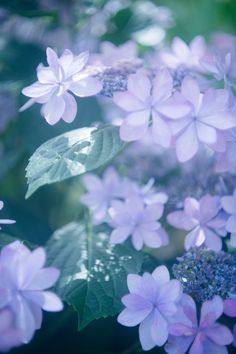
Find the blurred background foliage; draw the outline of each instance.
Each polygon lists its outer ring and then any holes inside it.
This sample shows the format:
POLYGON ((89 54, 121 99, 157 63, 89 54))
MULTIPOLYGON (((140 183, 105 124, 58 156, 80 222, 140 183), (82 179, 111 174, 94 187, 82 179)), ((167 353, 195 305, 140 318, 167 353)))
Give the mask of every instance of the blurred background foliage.
MULTIPOLYGON (((158 48, 169 41, 175 36, 179 36, 188 42, 199 33, 209 39, 214 32, 236 33, 236 0, 133 0, 96 0, 92 1, 72 0, 0 0, 0 199, 5 201, 6 206, 1 216, 17 219, 17 224, 4 228, 4 231, 18 238, 25 239, 34 244, 44 244, 54 230, 75 219, 79 220, 83 211, 78 199, 83 190, 80 178, 74 179, 40 189, 27 202, 24 198, 26 190, 25 167, 30 156, 40 144, 52 137, 69 130, 94 124, 105 119, 103 108, 95 98, 78 99, 78 116, 73 124, 60 123, 55 126, 49 126, 40 115, 40 109, 37 105, 19 115, 18 109, 25 101, 20 92, 23 87, 35 81, 35 68, 41 62, 45 62, 45 50, 48 45, 59 50, 68 48, 77 53, 84 50, 97 51, 102 40, 107 40, 119 45, 131 39, 137 42, 141 53, 145 53, 154 48, 158 48)), ((136 347, 132 345, 137 339, 137 329, 130 329, 119 326, 114 319, 99 320, 90 325, 81 333, 76 332, 76 316, 71 309, 67 309, 61 314, 47 315, 44 321, 44 325, 31 344, 13 351, 17 353, 73 354, 78 353, 84 354, 137 353, 136 347)), ((151 352, 162 353, 162 350, 155 349, 151 352)))

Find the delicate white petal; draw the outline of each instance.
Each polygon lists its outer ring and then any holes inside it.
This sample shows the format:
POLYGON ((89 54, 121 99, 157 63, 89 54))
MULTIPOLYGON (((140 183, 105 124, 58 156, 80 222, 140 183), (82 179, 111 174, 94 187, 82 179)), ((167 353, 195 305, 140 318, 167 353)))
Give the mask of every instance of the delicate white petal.
POLYGON ((128 92, 115 92, 113 96, 113 99, 114 103, 124 110, 128 112, 143 110, 147 109, 147 107, 145 103, 132 94, 128 92))
POLYGON ((35 304, 39 306, 44 310, 46 311, 53 312, 61 311, 63 308, 63 304, 59 297, 55 294, 53 292, 47 291, 24 291, 24 294, 23 292, 24 297, 31 301, 35 304))
POLYGON ((195 111, 197 111, 200 101, 200 89, 198 84, 197 81, 190 77, 185 77, 182 83, 181 90, 181 92, 186 99, 193 105, 195 111))
POLYGON ((64 101, 65 103, 65 107, 64 112, 62 118, 65 122, 69 123, 73 122, 76 116, 77 112, 77 104, 75 98, 70 94, 66 92, 65 92, 63 96, 64 101))
POLYGON ((138 140, 144 137, 146 134, 148 130, 148 122, 145 123, 145 124, 137 126, 132 126, 127 123, 125 119, 120 128, 120 138, 125 141, 133 141, 138 140))
POLYGON ((135 74, 129 75, 128 80, 127 87, 129 92, 136 97, 141 101, 145 101, 149 98, 151 90, 151 83, 149 79, 146 75, 144 75, 141 73, 137 73, 135 74))
POLYGON ((153 348, 156 345, 153 338, 152 339, 151 328, 153 322, 154 314, 155 313, 152 313, 140 324, 139 329, 139 336, 142 348, 144 349, 142 350, 149 350, 153 348))
POLYGON ((166 148, 170 146, 171 138, 171 132, 169 127, 165 120, 163 119, 157 114, 153 112, 153 119, 151 131, 152 131, 152 138, 154 142, 166 148))
POLYGON ((152 273, 153 278, 154 278, 157 283, 158 287, 162 287, 164 284, 170 281, 170 275, 168 270, 167 267, 163 265, 164 266, 158 266, 152 273))
POLYGON ((59 97, 55 95, 48 101, 48 102, 43 105, 42 109, 42 113, 48 123, 52 125, 57 123, 62 117, 65 109, 65 102, 63 98, 64 97, 59 97))
POLYGON ((42 84, 38 82, 35 83, 27 87, 23 88, 22 93, 26 96, 34 98, 37 98, 45 95, 49 93, 53 90, 54 86, 55 85, 47 84, 42 84))
POLYGON ((217 136, 215 128, 205 124, 200 123, 202 122, 197 122, 196 125, 197 134, 200 141, 201 141, 207 144, 213 144, 216 142, 217 138, 217 136))
POLYGON ((177 157, 180 162, 185 162, 189 160, 197 153, 199 146, 198 140, 197 138, 195 125, 192 123, 178 138, 176 142, 176 151, 177 157))
POLYGON ((71 91, 77 96, 81 97, 85 97, 92 96, 97 94, 101 91, 102 87, 102 83, 97 79, 92 77, 88 77, 73 83, 70 87, 70 91, 71 91))

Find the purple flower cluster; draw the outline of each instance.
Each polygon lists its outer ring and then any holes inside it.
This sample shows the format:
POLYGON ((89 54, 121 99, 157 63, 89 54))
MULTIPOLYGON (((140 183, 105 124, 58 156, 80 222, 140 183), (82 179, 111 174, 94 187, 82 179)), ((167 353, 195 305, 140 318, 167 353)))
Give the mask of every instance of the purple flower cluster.
POLYGON ((196 305, 193 299, 188 295, 184 294, 180 282, 176 280, 170 280, 169 272, 165 266, 159 266, 154 270, 152 274, 146 273, 142 276, 130 274, 127 279, 128 288, 130 293, 122 298, 122 302, 125 306, 125 308, 118 317, 118 322, 123 325, 130 327, 139 325, 139 337, 143 350, 149 350, 156 346, 162 346, 167 342, 165 349, 168 354, 185 354, 189 349, 191 354, 214 354, 216 353, 223 354, 227 353, 226 345, 233 343, 233 335, 227 327, 216 322, 223 313, 232 315, 232 310, 235 316, 235 306, 229 305, 225 302, 219 296, 215 296, 211 301, 205 301, 201 308, 201 315, 198 323, 196 305), (231 308, 227 313, 227 306, 231 308))
POLYGON ((2 248, 0 255, 0 351, 7 351, 13 347, 28 343, 32 338, 35 331, 41 327, 42 321, 42 310, 55 312, 63 310, 63 305, 59 297, 50 291, 45 290, 52 287, 59 277, 59 271, 55 268, 44 268, 46 257, 45 252, 43 248, 38 248, 33 251, 31 251, 18 240, 2 248))
POLYGON ((82 203, 89 207, 92 213, 94 223, 99 224, 105 221, 114 229, 111 234, 111 242, 115 244, 121 243, 131 236, 132 242, 135 248, 139 250, 145 245, 155 248, 168 244, 168 235, 157 220, 161 218, 164 209, 164 205, 167 201, 168 197, 165 193, 158 192, 152 187, 153 181, 150 180, 146 185, 141 187, 134 181, 128 178, 121 178, 114 169, 110 167, 105 171, 102 179, 92 174, 87 174, 83 179, 83 181, 88 193, 81 197, 82 203))
POLYGON ((47 48, 47 67, 40 64, 37 69, 38 81, 32 85, 23 89, 22 93, 31 98, 21 110, 25 109, 35 102, 42 104, 42 114, 49 124, 55 124, 61 119, 69 123, 74 120, 77 112, 77 104, 73 94, 80 97, 95 95, 99 93, 111 97, 113 102, 125 111, 126 115, 120 125, 120 138, 125 141, 137 141, 148 135, 152 142, 166 148, 174 148, 179 162, 186 162, 194 157, 201 146, 205 146, 215 152, 227 155, 230 148, 228 142, 232 132, 236 126, 235 99, 233 93, 235 87, 236 77, 235 55, 236 51, 233 45, 226 50, 221 48, 208 48, 204 39, 199 36, 192 40, 189 46, 179 38, 174 38, 170 50, 165 48, 158 53, 157 68, 145 67, 142 60, 138 58, 137 46, 131 41, 117 47, 107 41, 102 44, 100 54, 92 54, 89 60, 89 54, 85 52, 76 57, 70 50, 65 50, 59 58, 51 48, 47 48), (129 70, 121 70, 122 65, 129 64, 129 70), (218 82, 223 82, 224 89, 218 89, 218 82), (119 64, 118 78, 115 76, 119 64))

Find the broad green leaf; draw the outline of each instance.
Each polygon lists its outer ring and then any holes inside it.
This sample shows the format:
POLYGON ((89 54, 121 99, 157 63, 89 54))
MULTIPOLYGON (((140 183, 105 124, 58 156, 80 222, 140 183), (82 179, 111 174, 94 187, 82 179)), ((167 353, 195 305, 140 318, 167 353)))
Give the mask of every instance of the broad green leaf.
POLYGON ((27 198, 35 192, 41 186, 61 181, 66 179, 92 170, 106 163, 122 150, 124 144, 119 137, 119 129, 116 127, 109 126, 100 129, 94 128, 83 128, 71 131, 54 138, 41 145, 31 157, 26 170, 26 175, 29 185, 26 197, 27 198))
POLYGON ((97 233, 91 230, 87 231, 85 225, 73 222, 55 232, 47 244, 48 260, 49 264, 59 268, 61 271, 61 276, 56 286, 55 291, 69 304, 73 306, 78 313, 79 319, 79 329, 83 328, 95 319, 115 315, 122 309, 121 297, 128 292, 127 285, 127 275, 130 273, 139 273, 142 269, 143 265, 149 256, 135 250, 127 243, 121 245, 113 246, 109 243, 109 237, 106 232, 97 231, 97 233))

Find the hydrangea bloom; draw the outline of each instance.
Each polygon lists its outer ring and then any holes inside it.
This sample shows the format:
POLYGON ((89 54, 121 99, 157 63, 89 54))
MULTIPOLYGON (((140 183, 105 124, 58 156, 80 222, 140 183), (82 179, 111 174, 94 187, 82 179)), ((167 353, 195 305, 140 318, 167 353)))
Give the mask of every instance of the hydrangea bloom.
POLYGON ((219 251, 222 247, 222 242, 221 237, 226 236, 225 225, 225 219, 219 212, 221 207, 220 202, 220 198, 216 196, 206 195, 198 200, 189 197, 185 199, 183 211, 177 211, 170 213, 167 217, 168 223, 179 229, 190 231, 187 235, 185 241, 185 246, 186 250, 190 249, 191 247, 205 245, 212 250, 219 251))
POLYGON ((111 234, 110 241, 115 244, 122 243, 131 235, 133 245, 137 250, 141 250, 144 245, 155 248, 163 246, 168 243, 168 236, 157 220, 159 220, 163 213, 163 204, 153 204, 146 206, 140 198, 131 198, 124 201, 113 201, 111 208, 109 210, 109 214, 111 219, 110 226, 114 228, 111 234))
POLYGON ((197 152, 199 148, 199 143, 201 142, 211 146, 217 145, 217 141, 220 136, 220 132, 227 130, 236 126, 236 117, 229 109, 229 93, 225 90, 217 90, 211 89, 207 90, 205 94, 201 94, 198 82, 190 77, 185 77, 182 84, 181 90, 182 94, 189 102, 192 106, 192 112, 182 119, 175 120, 172 125, 172 132, 175 136, 175 144, 177 157, 180 162, 184 162, 192 158, 197 152))
POLYGON ((170 276, 168 270, 165 266, 159 266, 154 270, 152 274, 146 273, 141 276, 134 274, 129 274, 127 280, 128 287, 130 294, 126 295, 121 300, 126 307, 118 317, 118 322, 125 326, 132 327, 140 324, 139 329, 139 336, 143 350, 149 350, 156 346, 161 346, 166 342, 168 335, 168 324, 177 311, 179 302, 182 295, 182 290, 180 282, 176 280, 170 280, 170 276))
POLYGON ((197 35, 191 42, 188 46, 181 38, 177 37, 174 38, 171 47, 171 51, 167 50, 163 50, 160 55, 161 59, 164 63, 164 64, 173 69, 175 69, 179 66, 183 65, 185 67, 201 69, 200 61, 206 54, 207 50, 205 41, 203 37, 197 35))
POLYGON ((182 309, 176 316, 177 319, 169 327, 170 336, 165 349, 168 354, 185 354, 191 346, 189 353, 194 354, 226 354, 227 350, 225 346, 233 342, 233 337, 230 331, 227 327, 215 322, 223 314, 223 301, 218 295, 212 300, 204 302, 201 309, 201 314, 199 324, 197 319, 196 306, 194 300, 189 296, 184 294, 181 301, 182 309))
POLYGON ((22 90, 23 94, 31 98, 21 109, 21 111, 27 108, 36 102, 43 105, 41 112, 49 124, 55 124, 61 119, 70 124, 75 118, 77 111, 77 106, 75 98, 68 91, 79 97, 85 97, 97 94, 102 88, 102 84, 97 79, 90 76, 84 70, 89 58, 89 54, 86 52, 82 53, 78 56, 74 56, 70 50, 65 50, 59 59, 57 55, 51 48, 47 48, 47 58, 48 66, 38 65, 37 72, 38 81, 22 90))
MULTIPOLYGON (((230 295, 233 299, 232 294, 236 294, 236 284, 235 280, 236 278, 236 256, 235 254, 222 251, 217 252, 201 247, 194 247, 182 256, 177 258, 177 262, 173 265, 172 269, 174 277, 181 282, 185 293, 193 297, 198 303, 202 303, 207 300, 211 300, 215 295, 219 295, 223 299, 228 299, 230 295)), ((236 301, 236 295, 235 296, 236 301)))
MULTIPOLYGON (((42 309, 48 311, 62 311, 63 305, 58 296, 52 292, 45 290, 53 285, 57 280, 59 276, 59 271, 55 268, 44 268, 46 256, 45 252, 42 248, 38 248, 31 252, 28 248, 18 241, 16 241, 4 247, 1 252, 0 257, 0 311, 8 310, 11 312, 9 321, 13 323, 13 328, 11 325, 11 330, 16 331, 20 333, 20 339, 21 343, 28 343, 32 338, 35 331, 41 327, 42 319, 42 309), (11 316, 15 319, 13 321, 11 316)), ((1 327, 4 324, 0 323, 1 327)))
POLYGON ((149 129, 151 132, 153 141, 158 144, 164 147, 169 147, 171 142, 171 131, 169 127, 167 118, 172 119, 177 119, 183 117, 190 112, 191 107, 178 91, 172 95, 173 87, 173 80, 167 69, 159 70, 152 83, 147 75, 140 73, 140 72, 129 76, 127 85, 128 89, 126 92, 116 92, 113 97, 114 101, 117 105, 128 113, 120 128, 120 135, 122 140, 129 141, 139 140, 144 137, 149 129), (150 118, 152 118, 151 123, 151 128, 150 125, 150 118))
MULTIPOLYGON (((7 219, 0 219, 0 224, 14 224, 15 222, 15 220, 7 219)), ((4 206, 4 205, 3 201, 0 201, 0 210, 2 210, 4 206)), ((1 231, 1 226, 0 229, 1 231)))
POLYGON ((231 233, 231 245, 234 247, 236 247, 236 188, 235 188, 232 196, 225 196, 221 198, 221 202, 223 207, 226 212, 230 214, 230 216, 227 221, 226 224, 226 230, 231 233))

